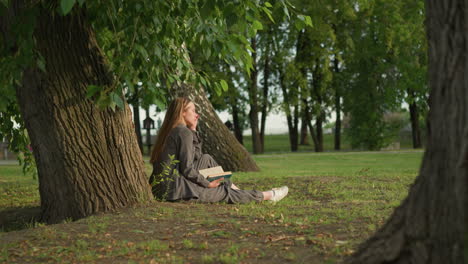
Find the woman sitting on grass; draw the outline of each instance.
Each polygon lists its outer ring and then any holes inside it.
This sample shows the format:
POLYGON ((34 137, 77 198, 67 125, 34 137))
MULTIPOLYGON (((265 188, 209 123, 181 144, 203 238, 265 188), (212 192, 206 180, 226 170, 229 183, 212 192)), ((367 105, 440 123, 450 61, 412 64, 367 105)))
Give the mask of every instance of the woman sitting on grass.
POLYGON ((284 186, 263 192, 252 190, 241 190, 227 179, 220 179, 209 182, 204 176, 200 174, 198 170, 219 166, 210 155, 201 153, 201 140, 196 130, 199 116, 196 112, 194 104, 188 98, 176 98, 169 107, 158 135, 150 160, 153 165, 153 170, 150 181, 155 198, 171 201, 194 199, 201 202, 217 202, 224 201, 228 203, 244 203, 267 200, 275 202, 280 200, 288 194, 288 187, 284 186))

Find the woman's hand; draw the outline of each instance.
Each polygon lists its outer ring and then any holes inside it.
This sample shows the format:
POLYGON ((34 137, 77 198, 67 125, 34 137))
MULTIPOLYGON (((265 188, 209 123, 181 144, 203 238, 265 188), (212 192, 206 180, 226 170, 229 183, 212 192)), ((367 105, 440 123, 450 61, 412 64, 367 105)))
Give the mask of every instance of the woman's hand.
POLYGON ((221 182, 224 178, 220 178, 220 179, 215 180, 209 183, 208 188, 215 188, 219 186, 221 182))

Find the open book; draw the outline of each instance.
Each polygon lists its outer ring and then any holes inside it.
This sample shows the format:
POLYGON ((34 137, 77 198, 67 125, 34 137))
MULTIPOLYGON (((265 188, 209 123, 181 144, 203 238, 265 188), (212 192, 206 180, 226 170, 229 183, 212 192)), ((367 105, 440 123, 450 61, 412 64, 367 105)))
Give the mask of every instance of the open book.
POLYGON ((225 172, 221 166, 217 166, 217 167, 210 168, 201 170, 199 170, 200 175, 201 174, 210 182, 220 178, 224 178, 226 179, 231 177, 232 176, 232 172, 231 171, 227 171, 225 172))

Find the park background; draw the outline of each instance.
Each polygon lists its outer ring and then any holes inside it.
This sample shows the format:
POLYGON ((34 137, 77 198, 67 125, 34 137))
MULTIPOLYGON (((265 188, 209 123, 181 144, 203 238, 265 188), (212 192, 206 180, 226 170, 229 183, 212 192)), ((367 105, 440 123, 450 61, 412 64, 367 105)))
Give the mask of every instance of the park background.
MULTIPOLYGON (((26 129, 16 108, 2 107, 2 135, 11 149, 19 153, 21 166, 9 164, 1 166, 2 261, 9 262, 174 262, 236 263, 241 262, 281 262, 334 263, 355 252, 357 246, 381 226, 406 195, 419 170, 424 144, 424 131, 428 109, 427 50, 423 1, 330 1, 322 3, 306 1, 275 1, 236 6, 231 3, 215 5, 175 5, 153 10, 150 3, 114 3, 122 7, 108 11, 118 13, 100 17, 101 3, 89 3, 87 9, 99 44, 113 71, 119 73, 115 90, 106 90, 105 86, 89 85, 82 99, 115 113, 125 111, 127 101, 133 109, 133 127, 142 151, 145 177, 152 171, 144 150, 145 108, 164 110, 171 97, 182 94, 193 98, 202 117, 200 131, 205 140, 206 150, 237 171, 235 176, 241 186, 262 189, 287 184, 292 192, 281 204, 213 205, 151 201, 117 209, 71 217, 62 214, 48 220, 57 225, 45 225, 39 217, 41 213, 37 171, 33 165, 28 135, 20 132, 26 129), (221 157, 240 141, 251 154, 230 156, 231 160, 246 158, 253 166, 239 166, 221 157), (156 12, 155 28, 135 18, 156 12), (284 128, 279 135, 267 132, 279 123, 284 128), (187 17, 165 17, 168 10, 177 14, 184 13, 187 17), (233 131, 226 130, 224 123, 228 118, 233 124, 233 131), (185 31, 179 31, 186 26, 185 19, 191 19, 192 25, 185 31), (212 116, 214 111, 223 112, 221 121, 212 116), (106 24, 111 22, 120 30, 114 33, 106 24), (221 12, 228 22, 216 20, 221 12), (172 41, 158 41, 161 36, 172 41), (236 12, 245 16, 238 19, 236 12), (268 117, 276 116, 274 123, 268 117)), ((162 113, 147 123, 153 136, 162 113)), ((47 59, 35 61, 38 68, 48 67, 47 59)), ((67 12, 81 8, 77 1, 67 12)), ((69 186, 52 186, 56 191, 69 186)), ((86 177, 92 174, 88 171, 79 177, 86 177)), ((74 124, 85 125, 78 118, 74 124)), ((33 152, 42 150, 33 146, 33 152)))

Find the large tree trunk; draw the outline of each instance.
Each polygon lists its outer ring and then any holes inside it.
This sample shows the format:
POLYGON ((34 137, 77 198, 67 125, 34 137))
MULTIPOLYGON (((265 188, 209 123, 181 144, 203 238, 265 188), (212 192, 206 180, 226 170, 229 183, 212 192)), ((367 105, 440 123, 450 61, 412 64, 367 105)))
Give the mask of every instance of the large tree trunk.
POLYGON ((256 154, 262 153, 262 149, 261 140, 259 129, 258 110, 257 85, 257 77, 258 75, 256 63, 256 40, 254 36, 251 40, 251 46, 254 51, 252 54, 253 68, 250 76, 249 95, 250 107, 249 118, 251 127, 252 137, 252 141, 253 153, 256 154))
MULTIPOLYGON (((422 148, 421 133, 419 126, 419 113, 417 103, 414 101, 409 104, 410 116, 411 126, 412 130, 412 134, 413 148, 422 148)), ((415 98, 414 92, 408 90, 408 96, 412 96, 412 98, 415 98)))
POLYGON ((200 116, 200 120, 197 128, 203 140, 203 151, 212 155, 217 162, 222 166, 224 170, 237 171, 258 171, 259 169, 249 153, 239 142, 217 115, 203 88, 201 87, 197 89, 190 85, 182 85, 171 89, 172 96, 187 96, 193 101, 197 108, 197 112, 200 116))
MULTIPOLYGON (((46 72, 30 67, 24 71, 22 84, 17 87, 17 96, 22 116, 28 131, 37 165, 41 203, 42 219, 52 224, 67 218, 77 219, 98 212, 104 212, 127 206, 152 197, 145 172, 143 161, 132 124, 130 108, 126 104, 124 109, 113 111, 111 109, 101 110, 90 100, 86 98, 87 86, 92 84, 109 85, 112 81, 90 26, 86 21, 83 9, 79 9, 64 17, 54 14, 47 8, 40 8, 34 32, 37 50, 45 58, 46 72)), ((1 20, 15 19, 22 10, 15 10, 1 20)))
POLYGON ((369 263, 467 263, 468 258, 468 113, 467 52, 468 47, 467 22, 467 2, 460 0, 449 0, 445 1, 427 0, 426 5, 429 46, 429 63, 430 105, 427 146, 419 176, 411 188, 408 196, 383 227, 371 238, 361 245, 360 249, 345 262, 362 264, 369 263))

